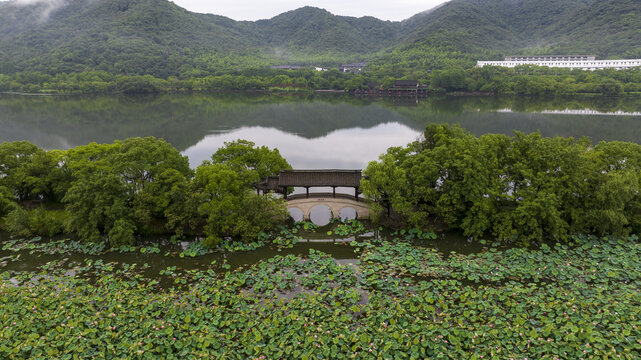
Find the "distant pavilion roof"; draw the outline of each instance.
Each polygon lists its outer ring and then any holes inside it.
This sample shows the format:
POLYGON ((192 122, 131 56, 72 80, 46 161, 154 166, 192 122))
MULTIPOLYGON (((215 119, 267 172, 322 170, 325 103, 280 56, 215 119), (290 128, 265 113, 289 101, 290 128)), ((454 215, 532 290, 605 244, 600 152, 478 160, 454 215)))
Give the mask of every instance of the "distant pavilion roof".
POLYGON ((396 88, 415 88, 419 87, 419 81, 417 80, 395 80, 393 86, 396 88))

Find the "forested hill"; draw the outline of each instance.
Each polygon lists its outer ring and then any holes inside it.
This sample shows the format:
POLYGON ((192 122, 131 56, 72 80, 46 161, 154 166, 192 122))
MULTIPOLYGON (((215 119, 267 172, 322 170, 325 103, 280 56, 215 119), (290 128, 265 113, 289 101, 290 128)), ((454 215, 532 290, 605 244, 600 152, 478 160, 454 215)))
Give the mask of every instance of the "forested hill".
POLYGON ((60 6, 53 7, 46 2, 18 6, 15 2, 0 2, 0 60, 4 65, 0 72, 15 70, 33 70, 52 73, 79 71, 90 69, 129 74, 151 74, 164 77, 185 72, 191 67, 209 71, 226 70, 253 65, 258 66, 310 56, 331 56, 338 61, 357 55, 373 53, 393 44, 399 35, 400 24, 384 21, 369 17, 359 18, 336 16, 324 10, 307 7, 285 13, 271 19, 256 22, 236 21, 220 16, 192 13, 166 0, 59 0, 60 6))
POLYGON ((248 53, 253 46, 251 34, 242 31, 242 27, 228 26, 218 17, 191 13, 165 0, 68 0, 61 6, 52 8, 45 2, 27 6, 17 6, 5 3, 0 12, 0 47, 6 61, 13 62, 18 69, 27 69, 53 73, 96 69, 119 73, 149 73, 162 76, 172 74, 185 63, 185 59, 191 59, 199 53, 227 53, 231 52, 248 53))
POLYGON ((315 53, 336 52, 346 54, 365 54, 372 53, 392 45, 400 36, 401 27, 399 22, 384 21, 371 17, 358 18, 333 15, 325 10, 311 7, 305 7, 287 12, 268 20, 256 21, 255 26, 257 36, 267 44, 272 47, 291 50, 296 52, 301 51, 315 53))
POLYGON ((384 21, 370 17, 357 18, 334 15, 322 9, 307 7, 287 12, 271 19, 256 21, 237 21, 221 16, 189 12, 167 0, 47 0, 31 2, 0 1, 0 73, 13 73, 19 71, 36 71, 53 73, 101 70, 118 74, 151 74, 160 77, 226 73, 241 68, 283 64, 312 64, 324 66, 334 66, 341 62, 367 60, 380 66, 402 64, 403 69, 418 68, 422 71, 441 66, 435 58, 460 57, 469 65, 481 57, 499 58, 505 54, 528 53, 590 53, 601 57, 641 57, 641 0, 454 0, 401 22, 384 21))
POLYGON ((459 51, 474 51, 478 49, 491 49, 505 52, 552 53, 586 53, 595 54, 603 58, 610 56, 639 56, 641 49, 641 1, 634 0, 453 0, 429 13, 418 15, 405 21, 408 27, 404 46, 426 44, 455 47, 459 51))

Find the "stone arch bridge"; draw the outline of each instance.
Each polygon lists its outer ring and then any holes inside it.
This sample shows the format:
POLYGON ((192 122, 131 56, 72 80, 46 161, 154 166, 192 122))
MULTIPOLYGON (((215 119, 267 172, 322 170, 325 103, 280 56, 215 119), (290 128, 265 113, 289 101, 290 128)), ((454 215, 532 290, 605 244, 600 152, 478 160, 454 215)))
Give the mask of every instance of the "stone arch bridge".
POLYGON ((341 210, 352 207, 356 212, 357 219, 367 219, 371 216, 368 203, 359 198, 359 190, 362 170, 343 170, 331 169, 329 170, 282 170, 278 176, 271 176, 264 179, 259 183, 255 185, 257 192, 267 193, 273 191, 281 193, 288 202, 288 209, 299 209, 303 214, 304 220, 309 220, 311 209, 318 205, 325 205, 329 207, 333 217, 338 217, 341 210), (332 193, 314 193, 310 194, 309 189, 313 187, 332 187, 332 193), (302 187, 306 188, 306 193, 288 196, 287 189, 293 187, 302 187), (336 187, 343 187, 354 188, 354 195, 336 193, 336 187))
POLYGON ((304 194, 295 195, 288 197, 288 201, 287 206, 288 210, 293 209, 297 209, 301 211, 303 215, 303 220, 310 220, 311 209, 318 205, 324 205, 329 208, 333 217, 338 218, 340 213, 343 209, 350 208, 355 210, 357 219, 370 219, 370 211, 368 203, 360 199, 358 202, 353 196, 345 194, 336 194, 334 198, 333 193, 313 193, 308 197, 304 194))

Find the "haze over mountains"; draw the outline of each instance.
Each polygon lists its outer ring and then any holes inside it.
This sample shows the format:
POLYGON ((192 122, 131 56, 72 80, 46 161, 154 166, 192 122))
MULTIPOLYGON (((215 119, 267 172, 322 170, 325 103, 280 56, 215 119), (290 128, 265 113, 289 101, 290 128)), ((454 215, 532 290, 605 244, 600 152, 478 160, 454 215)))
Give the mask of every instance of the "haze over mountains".
POLYGON ((192 68, 223 71, 241 67, 260 66, 293 62, 326 65, 338 62, 362 60, 385 61, 387 52, 402 53, 427 48, 445 48, 452 52, 498 57, 506 54, 527 53, 591 53, 601 58, 614 57, 641 57, 641 0, 454 0, 401 22, 384 21, 371 17, 354 18, 334 15, 322 9, 306 7, 284 13, 271 19, 256 21, 237 21, 221 16, 190 12, 166 0, 53 0, 32 3, 21 1, 0 2, 0 73, 30 70, 52 73, 97 70, 128 74, 151 74, 164 77, 178 74, 192 68))

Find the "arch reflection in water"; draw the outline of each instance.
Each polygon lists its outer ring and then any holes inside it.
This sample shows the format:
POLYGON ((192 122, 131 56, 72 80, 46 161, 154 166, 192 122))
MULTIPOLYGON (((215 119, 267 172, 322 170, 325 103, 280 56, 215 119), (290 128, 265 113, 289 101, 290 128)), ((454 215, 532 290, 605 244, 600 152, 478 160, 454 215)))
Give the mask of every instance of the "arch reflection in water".
POLYGON ((332 213, 329 207, 325 205, 316 205, 311 209, 310 214, 310 219, 313 223, 317 225, 322 226, 326 225, 330 223, 332 217, 332 213))
POLYGON ((304 215, 303 213, 300 209, 296 208, 289 208, 288 211, 290 216, 294 221, 299 222, 304 220, 304 215))
POLYGON ((357 218, 357 214, 356 209, 355 209, 351 207, 345 207, 339 211, 338 217, 343 221, 348 220, 352 220, 357 218))

